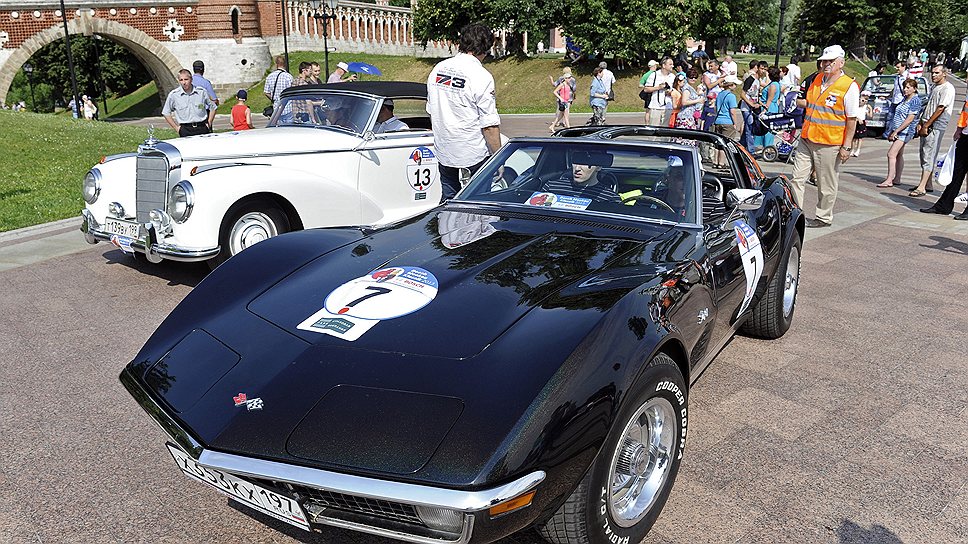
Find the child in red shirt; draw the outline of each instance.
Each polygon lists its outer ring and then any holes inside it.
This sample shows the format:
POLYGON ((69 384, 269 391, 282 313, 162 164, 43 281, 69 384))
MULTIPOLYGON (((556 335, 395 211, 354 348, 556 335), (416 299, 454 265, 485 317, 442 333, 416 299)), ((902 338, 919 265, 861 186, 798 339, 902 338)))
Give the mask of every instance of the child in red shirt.
POLYGON ((239 102, 231 109, 231 117, 233 130, 246 130, 254 128, 251 121, 251 110, 245 103, 247 99, 247 91, 241 88, 236 95, 239 102))

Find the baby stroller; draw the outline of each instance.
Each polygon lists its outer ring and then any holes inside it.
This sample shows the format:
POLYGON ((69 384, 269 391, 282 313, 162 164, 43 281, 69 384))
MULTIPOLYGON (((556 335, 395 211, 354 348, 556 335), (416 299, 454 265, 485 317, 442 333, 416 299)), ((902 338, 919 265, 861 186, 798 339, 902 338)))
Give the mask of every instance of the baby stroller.
POLYGON ((762 159, 767 162, 773 162, 779 159, 789 163, 800 140, 799 130, 803 126, 804 108, 798 107, 796 101, 799 93, 795 90, 790 90, 781 101, 780 113, 764 113, 754 117, 760 128, 757 132, 774 134, 774 144, 763 148, 762 159))

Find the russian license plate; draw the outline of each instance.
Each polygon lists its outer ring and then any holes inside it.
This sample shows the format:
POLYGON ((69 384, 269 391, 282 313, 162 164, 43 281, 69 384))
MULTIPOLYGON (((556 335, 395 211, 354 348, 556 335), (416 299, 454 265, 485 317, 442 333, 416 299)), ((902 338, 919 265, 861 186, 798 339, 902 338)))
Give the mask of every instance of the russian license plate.
POLYGON ((137 239, 139 234, 140 225, 135 222, 106 217, 104 225, 104 231, 109 234, 116 235, 132 239, 137 239))
POLYGON ((216 469, 202 466, 170 442, 167 446, 180 470, 189 477, 213 487, 230 498, 273 517, 308 531, 311 530, 305 513, 301 506, 293 499, 216 469))

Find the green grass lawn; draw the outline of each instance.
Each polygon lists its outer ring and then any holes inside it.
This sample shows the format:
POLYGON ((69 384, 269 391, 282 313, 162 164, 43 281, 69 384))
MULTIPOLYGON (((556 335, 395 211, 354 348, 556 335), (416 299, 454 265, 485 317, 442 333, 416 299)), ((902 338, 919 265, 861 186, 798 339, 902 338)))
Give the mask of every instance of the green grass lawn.
MULTIPOLYGON (((81 182, 87 171, 105 155, 134 151, 145 138, 145 128, 76 120, 70 117, 6 111, 0 111, 0 132, 5 140, 0 158, 0 232, 71 217, 78 216, 84 204, 80 194, 81 182)), ((174 131, 167 129, 156 129, 158 139, 175 137, 174 131)))

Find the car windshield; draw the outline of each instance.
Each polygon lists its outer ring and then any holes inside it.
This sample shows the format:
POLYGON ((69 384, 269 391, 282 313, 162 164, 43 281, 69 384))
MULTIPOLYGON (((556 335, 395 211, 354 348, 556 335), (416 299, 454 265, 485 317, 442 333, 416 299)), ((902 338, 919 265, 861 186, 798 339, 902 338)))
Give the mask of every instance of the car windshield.
POLYGON ((457 201, 498 202, 513 205, 590 212, 597 212, 678 222, 696 223, 696 204, 698 169, 695 149, 681 145, 652 146, 589 142, 563 139, 559 142, 510 142, 474 176, 468 185, 457 197, 457 201))
POLYGON ((316 92, 304 94, 299 94, 282 97, 279 107, 275 109, 267 126, 331 127, 361 133, 367 128, 367 124, 373 115, 377 102, 376 97, 370 97, 337 93, 316 92))
MULTIPOLYGON (((888 96, 893 90, 897 75, 885 75, 883 76, 873 76, 868 78, 865 82, 862 91, 869 91, 873 94, 879 96, 888 96)), ((928 92, 927 83, 924 77, 917 77, 916 80, 918 84, 918 93, 925 96, 928 92)))

